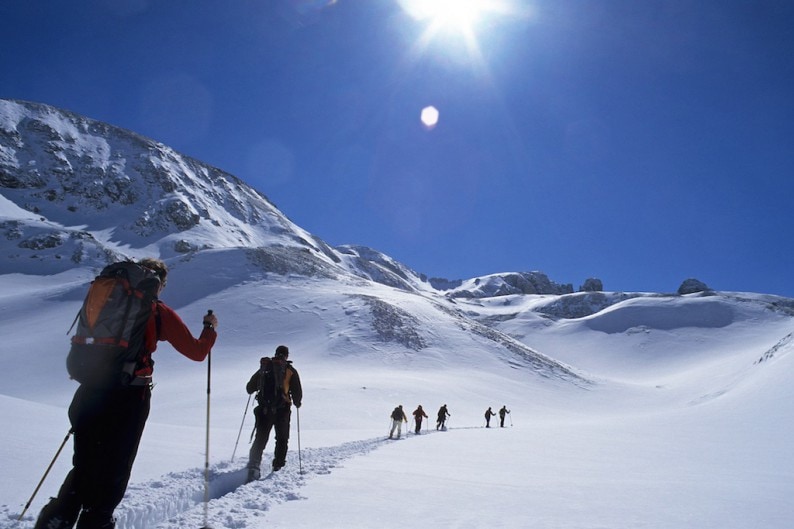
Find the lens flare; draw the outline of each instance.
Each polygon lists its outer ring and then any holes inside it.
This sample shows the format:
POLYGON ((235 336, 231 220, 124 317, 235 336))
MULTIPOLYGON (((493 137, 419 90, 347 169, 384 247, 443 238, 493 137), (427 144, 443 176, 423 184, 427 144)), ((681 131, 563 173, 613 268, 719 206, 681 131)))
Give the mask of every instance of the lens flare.
POLYGON ((423 108, 421 112, 421 120, 425 127, 429 129, 433 128, 437 125, 439 117, 439 111, 433 106, 428 106, 423 108))

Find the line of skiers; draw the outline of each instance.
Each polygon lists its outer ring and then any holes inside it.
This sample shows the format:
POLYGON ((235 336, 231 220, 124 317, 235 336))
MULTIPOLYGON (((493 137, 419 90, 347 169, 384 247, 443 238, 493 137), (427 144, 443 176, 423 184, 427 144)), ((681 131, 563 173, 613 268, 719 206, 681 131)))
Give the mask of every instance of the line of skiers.
MULTIPOLYGON (((398 405, 392 412, 390 416, 391 421, 391 426, 388 439, 394 439, 395 430, 397 438, 400 438, 401 434, 402 423, 407 423, 408 419, 403 409, 402 405, 398 405)), ((448 411, 446 403, 439 408, 437 415, 436 430, 446 431, 446 419, 452 415, 448 411)), ((420 404, 412 414, 414 418, 415 434, 420 434, 423 420, 428 417, 420 404)), ((500 427, 504 427, 505 418, 510 412, 505 405, 499 410, 498 415, 500 416, 500 427)), ((490 429, 490 418, 498 414, 493 411, 489 406, 484 415, 486 423, 485 427, 490 429)))
MULTIPOLYGON (((409 422, 403 410, 402 405, 398 405, 392 412, 390 416, 392 421, 388 439, 393 439, 395 430, 399 439, 401 435, 401 427, 403 422, 409 422)), ((420 404, 412 414, 414 418, 415 428, 414 433, 418 435, 421 431, 423 419, 429 418, 420 404)), ((449 414, 445 403, 439 410, 436 430, 441 429, 446 430, 444 424, 449 414)))
MULTIPOLYGON (((490 421, 491 417, 495 416, 497 414, 493 412, 491 407, 489 406, 484 415, 486 423, 485 427, 490 429, 490 421)), ((505 416, 511 412, 507 410, 506 405, 500 409, 498 413, 500 417, 500 427, 504 427, 505 416)))

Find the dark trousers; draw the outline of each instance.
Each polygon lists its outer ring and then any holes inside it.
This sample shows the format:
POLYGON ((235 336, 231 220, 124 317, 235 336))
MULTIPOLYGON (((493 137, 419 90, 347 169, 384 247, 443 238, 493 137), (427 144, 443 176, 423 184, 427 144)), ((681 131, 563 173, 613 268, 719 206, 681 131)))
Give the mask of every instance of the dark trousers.
POLYGON ((58 493, 42 510, 34 529, 49 527, 53 519, 59 521, 51 526, 63 528, 72 527, 79 517, 78 529, 113 528, 112 514, 124 495, 150 408, 150 389, 144 386, 104 389, 89 388, 81 385, 76 392, 69 409, 69 416, 74 434, 73 468, 68 474, 58 493))
POLYGON ((275 429, 276 443, 274 453, 273 466, 281 468, 285 464, 288 447, 290 429, 291 407, 285 405, 274 409, 258 406, 254 409, 256 420, 256 435, 250 450, 248 468, 260 469, 263 452, 269 439, 271 430, 275 429))

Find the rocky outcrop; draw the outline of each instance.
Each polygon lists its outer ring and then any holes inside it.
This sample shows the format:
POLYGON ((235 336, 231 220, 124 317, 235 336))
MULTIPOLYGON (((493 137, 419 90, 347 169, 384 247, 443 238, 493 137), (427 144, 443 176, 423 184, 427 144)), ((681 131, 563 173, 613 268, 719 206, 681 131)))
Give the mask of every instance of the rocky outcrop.
POLYGON ((596 278, 588 278, 583 285, 579 287, 579 292, 599 292, 603 291, 603 284, 601 280, 596 278))
POLYGON ((684 281, 679 287, 677 292, 679 295, 683 295, 696 293, 703 292, 710 292, 711 290, 706 284, 699 280, 694 278, 689 278, 684 281))

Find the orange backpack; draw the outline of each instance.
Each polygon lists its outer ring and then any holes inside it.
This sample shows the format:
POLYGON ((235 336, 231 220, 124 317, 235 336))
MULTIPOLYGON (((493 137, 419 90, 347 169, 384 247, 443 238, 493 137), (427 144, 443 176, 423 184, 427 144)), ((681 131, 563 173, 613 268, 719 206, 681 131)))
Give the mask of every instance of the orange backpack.
POLYGON ((67 357, 67 370, 71 378, 83 384, 98 387, 126 386, 133 380, 135 371, 144 347, 144 337, 146 326, 156 304, 161 281, 155 272, 129 260, 109 265, 92 281, 83 304, 71 327, 77 326, 76 333, 71 340, 71 347, 67 357))

